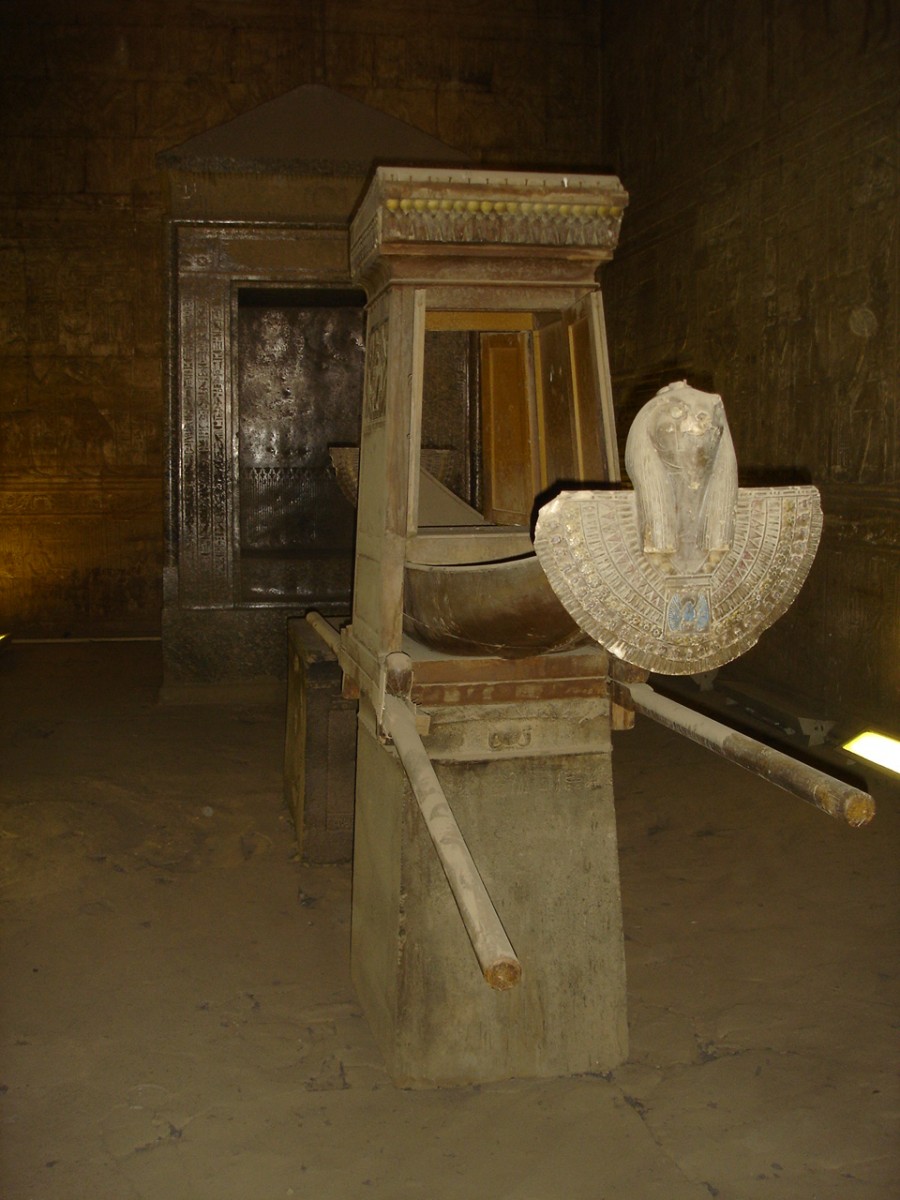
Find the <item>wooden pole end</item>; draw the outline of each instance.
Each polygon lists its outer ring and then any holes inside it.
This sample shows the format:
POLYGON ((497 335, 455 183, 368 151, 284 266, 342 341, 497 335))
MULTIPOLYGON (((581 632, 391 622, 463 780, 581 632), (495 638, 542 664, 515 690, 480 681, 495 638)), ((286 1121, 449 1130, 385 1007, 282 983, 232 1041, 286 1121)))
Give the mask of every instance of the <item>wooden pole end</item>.
POLYGON ((844 811, 844 819, 851 827, 858 828, 868 824, 874 819, 876 807, 873 797, 865 793, 860 793, 847 802, 844 811))
POLYGON ((484 969, 484 976, 489 985, 496 990, 508 990, 518 985, 521 979, 522 973, 521 963, 516 959, 506 958, 496 960, 484 969))

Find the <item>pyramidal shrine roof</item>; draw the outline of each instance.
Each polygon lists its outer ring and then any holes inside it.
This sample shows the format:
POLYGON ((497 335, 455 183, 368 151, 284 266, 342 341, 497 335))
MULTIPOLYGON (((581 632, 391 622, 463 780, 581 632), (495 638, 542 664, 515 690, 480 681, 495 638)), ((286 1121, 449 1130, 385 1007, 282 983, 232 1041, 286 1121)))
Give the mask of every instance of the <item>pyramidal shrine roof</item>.
POLYGON ((251 173, 272 171, 354 176, 367 174, 372 166, 380 163, 461 164, 472 161, 469 156, 409 124, 323 85, 305 85, 163 152, 157 157, 162 166, 184 170, 251 173))

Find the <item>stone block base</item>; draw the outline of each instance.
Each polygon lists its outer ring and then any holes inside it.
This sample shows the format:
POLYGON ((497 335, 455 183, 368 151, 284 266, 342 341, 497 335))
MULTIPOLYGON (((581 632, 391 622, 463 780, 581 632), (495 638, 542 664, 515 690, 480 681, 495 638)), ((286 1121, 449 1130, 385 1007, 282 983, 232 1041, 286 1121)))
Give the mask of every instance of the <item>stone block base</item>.
POLYGON ((288 621, 288 686, 284 776, 285 798, 294 819, 299 850, 304 860, 314 863, 347 862, 352 856, 357 703, 342 699, 342 672, 333 653, 302 618, 288 621))
POLYGON ((601 699, 436 710, 425 744, 458 823, 524 970, 520 985, 506 992, 494 991, 485 982, 399 758, 376 737, 371 710, 362 703, 358 738, 351 969, 357 994, 395 1082, 402 1085, 462 1085, 514 1077, 549 1077, 610 1070, 627 1056, 624 955, 607 702, 601 699))

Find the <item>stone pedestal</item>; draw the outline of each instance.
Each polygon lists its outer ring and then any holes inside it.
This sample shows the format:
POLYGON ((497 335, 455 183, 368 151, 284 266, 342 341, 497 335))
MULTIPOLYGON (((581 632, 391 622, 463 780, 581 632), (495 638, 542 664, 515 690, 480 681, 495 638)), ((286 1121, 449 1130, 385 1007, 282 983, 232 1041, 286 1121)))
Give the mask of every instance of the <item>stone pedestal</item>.
POLYGON ((342 698, 342 674, 335 656, 304 619, 288 621, 289 651, 287 717, 284 769, 285 799, 295 821, 298 848, 303 859, 311 863, 346 862, 352 858, 355 757, 357 704, 342 698))
POLYGON ((358 749, 351 968, 358 996, 395 1082, 404 1085, 461 1085, 513 1077, 548 1077, 610 1070, 627 1056, 627 1035, 624 961, 607 699, 600 698, 436 708, 424 743, 467 843, 523 967, 522 983, 506 992, 494 991, 485 983, 405 773, 393 750, 377 740, 371 708, 361 703, 358 749))

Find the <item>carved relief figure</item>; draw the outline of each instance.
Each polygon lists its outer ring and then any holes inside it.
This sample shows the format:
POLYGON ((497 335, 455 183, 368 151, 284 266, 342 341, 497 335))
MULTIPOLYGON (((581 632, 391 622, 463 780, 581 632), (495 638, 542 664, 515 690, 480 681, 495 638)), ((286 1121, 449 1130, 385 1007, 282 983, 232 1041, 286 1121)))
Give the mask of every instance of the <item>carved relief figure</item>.
POLYGON ((379 421, 384 417, 385 411, 387 384, 387 326, 381 323, 369 332, 366 354, 366 373, 364 411, 365 420, 373 423, 379 421))

